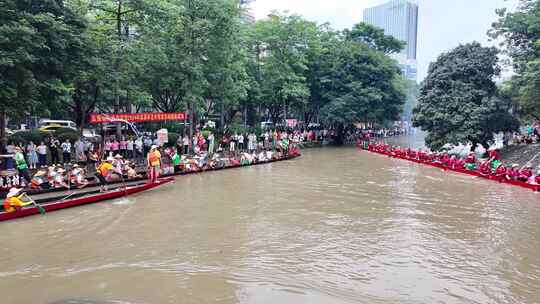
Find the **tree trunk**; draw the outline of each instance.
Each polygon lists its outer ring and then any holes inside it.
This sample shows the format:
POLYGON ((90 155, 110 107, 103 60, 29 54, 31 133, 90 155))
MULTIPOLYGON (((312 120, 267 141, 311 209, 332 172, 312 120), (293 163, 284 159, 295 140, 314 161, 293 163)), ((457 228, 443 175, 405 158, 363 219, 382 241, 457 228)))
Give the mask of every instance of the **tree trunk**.
POLYGON ((220 109, 220 131, 223 133, 225 129, 225 103, 224 99, 221 100, 220 109))
MULTIPOLYGON (((115 64, 115 69, 116 75, 114 92, 115 96, 115 101, 114 108, 115 114, 120 113, 120 81, 119 77, 120 71, 120 51, 119 49, 117 56, 115 64)), ((122 10, 123 0, 119 0, 118 2, 116 18, 117 24, 117 30, 118 40, 121 41, 122 35, 121 23, 122 21, 122 10)), ((119 140, 122 134, 121 125, 117 124, 116 130, 117 140, 119 140)))
POLYGON ((6 124, 6 116, 5 109, 1 108, 3 109, 0 109, 0 152, 3 152, 7 144, 6 124))
POLYGON ((192 142, 193 134, 193 108, 192 110, 193 105, 191 101, 188 104, 188 111, 189 129, 189 151, 187 152, 191 153, 194 147, 192 147, 193 141, 192 142))
POLYGON ((336 129, 336 136, 334 142, 335 145, 342 146, 344 143, 344 127, 343 125, 339 125, 336 129))

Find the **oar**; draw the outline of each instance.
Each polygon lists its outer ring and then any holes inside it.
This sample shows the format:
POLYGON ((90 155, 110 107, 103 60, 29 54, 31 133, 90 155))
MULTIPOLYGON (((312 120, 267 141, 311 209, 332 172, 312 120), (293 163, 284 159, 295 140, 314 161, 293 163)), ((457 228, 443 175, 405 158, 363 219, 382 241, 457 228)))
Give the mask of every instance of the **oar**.
POLYGON ((536 158, 539 154, 540 156, 540 152, 538 153, 531 159, 526 163, 525 164, 525 165, 520 168, 520 171, 528 165, 532 165, 532 163, 536 158))
POLYGON ((46 212, 44 208, 40 205, 38 204, 25 193, 23 193, 23 196, 29 200, 30 200, 33 205, 37 208, 38 208, 39 211, 41 215, 44 215, 46 212))

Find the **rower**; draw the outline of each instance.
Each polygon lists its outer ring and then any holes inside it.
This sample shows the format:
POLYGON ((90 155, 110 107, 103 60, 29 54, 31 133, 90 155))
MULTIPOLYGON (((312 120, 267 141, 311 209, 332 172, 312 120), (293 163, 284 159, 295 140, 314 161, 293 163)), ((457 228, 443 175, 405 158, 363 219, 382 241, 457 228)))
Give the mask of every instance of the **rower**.
POLYGON ((534 180, 535 182, 535 184, 540 185, 540 170, 538 170, 534 180))
POLYGON ((489 161, 487 160, 481 163, 479 167, 480 173, 485 176, 487 176, 491 175, 492 171, 491 169, 491 165, 489 161))
POLYGON ((502 179, 506 176, 507 172, 507 170, 505 166, 501 163, 496 169, 495 172, 496 177, 500 179, 502 179))
POLYGON ((493 149, 489 151, 489 158, 491 161, 496 160, 500 161, 500 157, 498 152, 497 149, 493 149))
POLYGON ((152 183, 156 182, 158 177, 159 177, 159 173, 161 164, 161 155, 156 145, 152 145, 150 151, 147 156, 148 173, 149 182, 152 183))
POLYGON ((519 171, 519 175, 518 180, 525 182, 527 182, 531 177, 533 174, 531 165, 527 165, 526 167, 519 171))
POLYGON ((3 205, 5 213, 6 212, 13 212, 18 211, 22 209, 22 207, 27 206, 33 204, 33 201, 29 199, 26 193, 21 193, 22 189, 23 188, 11 188, 7 195, 3 205))
POLYGON ((514 181, 518 179, 519 175, 519 171, 518 169, 519 165, 517 164, 513 164, 509 170, 507 170, 506 176, 507 180, 514 180, 514 181))
POLYGON ((108 157, 106 161, 101 163, 97 168, 97 172, 95 173, 95 177, 99 180, 100 184, 100 191, 102 192, 107 191, 107 182, 106 178, 109 174, 109 172, 113 169, 113 165, 112 164, 114 160, 112 157, 108 157))
POLYGON ((470 152, 465 161, 464 167, 469 170, 475 170, 476 168, 476 158, 474 152, 470 152))

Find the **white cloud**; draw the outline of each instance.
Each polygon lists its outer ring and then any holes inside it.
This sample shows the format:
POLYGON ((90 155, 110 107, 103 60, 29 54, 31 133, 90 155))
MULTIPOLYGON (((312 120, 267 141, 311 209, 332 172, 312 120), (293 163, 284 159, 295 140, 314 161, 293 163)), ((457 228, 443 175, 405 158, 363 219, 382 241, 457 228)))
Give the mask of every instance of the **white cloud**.
POLYGON ((257 19, 264 19, 272 10, 283 11, 288 11, 291 13, 301 15, 310 20, 316 21, 320 23, 329 22, 337 29, 349 28, 354 24, 362 21, 362 13, 365 8, 375 5, 383 0, 336 0, 332 1, 324 0, 257 0, 251 4, 254 13, 257 19))
MULTIPOLYGON (((490 44, 486 33, 492 22, 496 20, 495 9, 503 7, 515 8, 518 0, 418 0, 419 6, 418 63, 418 75, 420 80, 425 77, 429 63, 435 60, 440 53, 448 50, 460 44, 476 40, 484 44, 490 44)), ((335 29, 349 28, 354 24, 362 21, 362 15, 365 8, 383 3, 389 0, 261 0, 257 0, 250 5, 257 19, 265 18, 272 10, 285 11, 303 16, 307 19, 321 23, 330 22, 335 29)))

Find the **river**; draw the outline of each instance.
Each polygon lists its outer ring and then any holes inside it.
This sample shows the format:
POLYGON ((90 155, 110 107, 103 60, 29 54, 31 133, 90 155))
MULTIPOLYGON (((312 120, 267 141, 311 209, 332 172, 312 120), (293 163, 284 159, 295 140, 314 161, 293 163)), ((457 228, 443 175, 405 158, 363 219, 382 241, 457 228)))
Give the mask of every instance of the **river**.
POLYGON ((439 170, 350 148, 307 149, 300 159, 266 165, 181 177, 173 184, 125 199, 86 206, 0 224, 0 292, 3 304, 45 303, 49 304, 170 303, 474 303, 540 303, 540 195, 527 190, 439 170))

